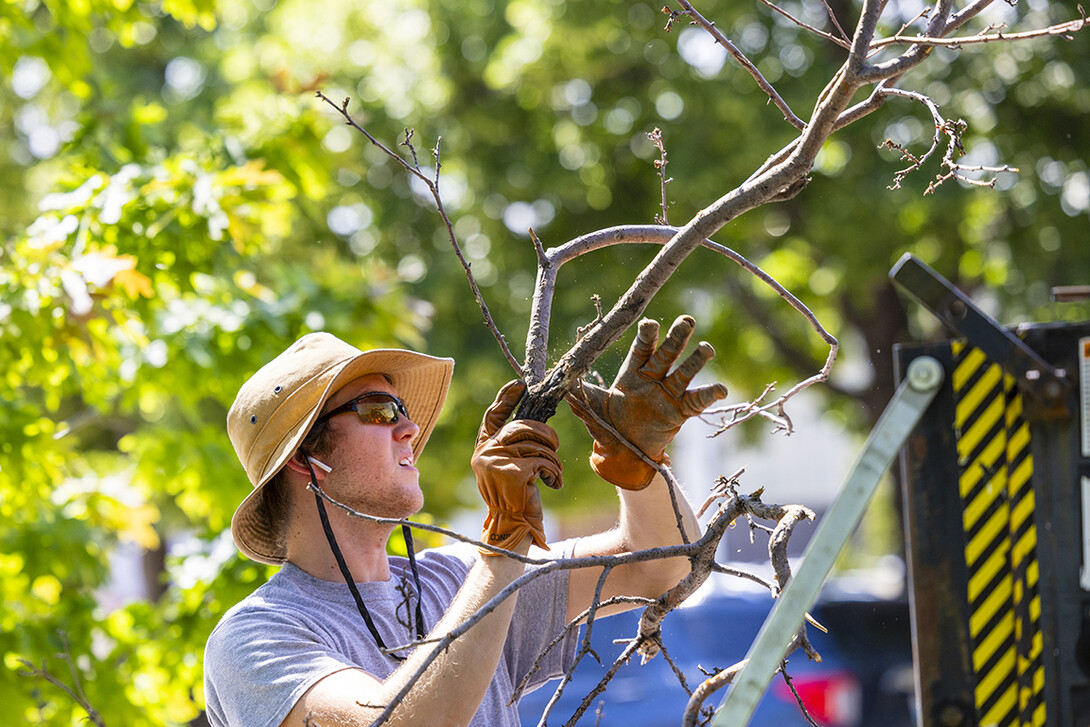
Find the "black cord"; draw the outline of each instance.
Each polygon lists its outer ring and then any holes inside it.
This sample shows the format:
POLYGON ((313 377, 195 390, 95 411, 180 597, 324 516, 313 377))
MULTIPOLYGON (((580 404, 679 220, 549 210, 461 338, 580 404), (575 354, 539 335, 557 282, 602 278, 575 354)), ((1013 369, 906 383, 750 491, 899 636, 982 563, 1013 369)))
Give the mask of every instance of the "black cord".
POLYGON ((424 639, 426 632, 422 608, 422 597, 423 593, 417 564, 415 556, 413 540, 411 530, 408 524, 402 524, 402 531, 408 557, 417 592, 416 617, 416 631, 419 638, 424 639))
MULTIPOLYGON (((324 532, 342 575, 355 601, 358 610, 377 645, 382 651, 398 661, 404 661, 405 657, 389 651, 377 629, 356 586, 350 571, 337 543, 329 521, 324 502, 318 491, 317 479, 308 456, 303 455, 310 474, 317 507, 324 532)), ((422 589, 414 552, 411 535, 408 525, 403 525, 403 531, 412 572, 417 589, 416 624, 417 635, 422 639, 426 634, 422 610, 422 589)))

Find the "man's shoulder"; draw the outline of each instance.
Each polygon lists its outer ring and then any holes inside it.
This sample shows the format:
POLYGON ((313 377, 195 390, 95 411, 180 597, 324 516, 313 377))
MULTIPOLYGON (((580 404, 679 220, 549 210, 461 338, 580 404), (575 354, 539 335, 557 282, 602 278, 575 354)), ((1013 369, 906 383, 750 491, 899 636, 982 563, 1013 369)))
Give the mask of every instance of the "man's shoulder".
POLYGON ((275 575, 225 612, 213 630, 209 640, 226 637, 229 632, 234 634, 252 628, 259 628, 272 622, 291 622, 295 617, 297 607, 302 608, 306 602, 304 585, 292 581, 282 570, 275 575))

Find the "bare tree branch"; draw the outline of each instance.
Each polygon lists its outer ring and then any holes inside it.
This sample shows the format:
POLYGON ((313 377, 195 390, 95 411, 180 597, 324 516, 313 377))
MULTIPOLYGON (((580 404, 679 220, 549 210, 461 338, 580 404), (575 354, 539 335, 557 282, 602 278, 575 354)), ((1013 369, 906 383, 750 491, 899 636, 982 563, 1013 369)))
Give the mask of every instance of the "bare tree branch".
POLYGON ((969 36, 949 37, 907 36, 898 34, 874 43, 872 48, 877 49, 896 44, 910 44, 924 46, 959 48, 968 45, 989 43, 1022 41, 1054 36, 1069 37, 1071 33, 1077 32, 1085 27, 1087 22, 1083 7, 1079 5, 1080 18, 1039 29, 1014 33, 992 32, 983 32, 969 36))
POLYGON ((409 149, 413 159, 411 164, 398 154, 373 137, 364 127, 357 123, 348 110, 349 99, 338 105, 319 90, 316 95, 343 116, 347 125, 360 132, 373 144, 398 163, 410 174, 425 184, 433 198, 445 226, 449 241, 457 258, 463 267, 473 295, 481 310, 486 326, 496 339, 506 359, 516 372, 522 372, 523 366, 512 354, 504 337, 496 325, 471 270, 471 264, 465 258, 451 222, 443 203, 439 188, 440 158, 440 138, 436 143, 433 152, 435 163, 434 177, 428 177, 420 167, 412 141, 413 132, 407 128, 403 145, 409 149))
MULTIPOLYGON (((636 225, 609 228, 581 237, 545 252, 547 263, 539 266, 538 279, 532 309, 526 356, 529 383, 542 381, 546 378, 544 352, 548 350, 548 323, 559 270, 565 264, 585 254, 616 244, 669 244, 678 233, 678 229, 659 225, 636 225)), ((813 329, 831 349, 825 363, 817 373, 789 390, 786 394, 768 405, 754 409, 749 415, 737 418, 722 428, 721 432, 754 416, 766 415, 769 411, 781 408, 788 400, 802 390, 817 383, 827 381, 839 348, 838 342, 821 324, 811 310, 773 278, 734 250, 709 240, 701 240, 701 246, 725 256, 770 287, 804 317, 813 329)), ((602 353, 593 349, 582 355, 595 360, 602 353)))

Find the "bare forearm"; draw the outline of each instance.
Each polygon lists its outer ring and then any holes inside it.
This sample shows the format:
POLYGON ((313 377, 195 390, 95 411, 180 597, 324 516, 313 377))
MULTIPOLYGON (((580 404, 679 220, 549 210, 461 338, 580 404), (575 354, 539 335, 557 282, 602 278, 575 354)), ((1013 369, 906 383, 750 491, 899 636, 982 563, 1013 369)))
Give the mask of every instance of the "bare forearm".
MULTIPOLYGON (((657 475, 647 488, 637 491, 618 490, 621 499, 619 524, 613 530, 579 539, 574 550, 576 556, 616 554, 676 545, 683 542, 679 525, 679 519, 690 543, 698 537, 699 527, 691 506, 680 489, 676 493, 678 518, 666 481, 657 475)), ((601 595, 602 601, 616 596, 637 596, 655 598, 678 583, 688 572, 688 560, 680 557, 626 564, 612 569, 601 595)), ((576 618, 593 600, 601 570, 596 568, 574 570, 569 578, 568 619, 576 618)), ((632 606, 623 604, 601 609, 600 615, 626 610, 632 606)))
POLYGON ((690 542, 698 537, 699 525, 692 507, 681 488, 675 488, 672 498, 669 484, 660 474, 656 474, 652 482, 646 489, 638 491, 618 490, 621 501, 620 508, 619 533, 626 550, 633 551, 679 544, 683 542, 680 528, 684 528, 685 536, 690 542))
MULTIPOLYGON (((709 344, 701 341, 688 357, 674 366, 689 340, 696 323, 690 316, 680 316, 674 321, 660 346, 658 342, 659 324, 652 319, 641 319, 637 335, 615 380, 609 389, 586 383, 569 399, 574 413, 583 420, 595 441, 590 465, 602 479, 618 487, 621 500, 618 528, 580 541, 576 553, 590 555, 648 550, 695 540, 700 529, 695 516, 681 489, 672 490, 651 462, 665 462, 665 451, 683 424, 728 394, 723 384, 690 387, 692 380, 715 353, 709 344)), ((684 556, 619 565, 607 577, 602 594, 656 597, 676 584, 689 570, 684 556)), ((572 575, 569 584, 569 617, 594 600, 600 571, 589 569, 572 575)))
MULTIPOLYGON (((496 670, 508 632, 516 598, 512 594, 439 654, 408 693, 389 724, 465 725, 469 722, 477 710, 496 670)), ((487 557, 477 563, 445 615, 432 631, 432 636, 442 637, 474 615, 524 571, 524 565, 509 558, 487 557)), ((428 644, 417 648, 413 654, 383 686, 384 696, 391 700, 417 672, 432 650, 428 644)), ((528 540, 520 550, 527 550, 528 540)))
MULTIPOLYGON (((416 648, 407 660, 383 682, 359 669, 345 669, 326 676, 313 686, 295 705, 281 727, 305 727, 316 723, 325 727, 357 727, 374 723, 407 685, 411 687, 383 724, 392 726, 433 725, 440 727, 458 727, 468 724, 477 710, 497 668, 509 627, 515 600, 513 594, 437 655, 420 677, 416 676, 435 644, 424 644, 416 648)), ((525 570, 522 563, 504 557, 490 557, 475 565, 446 613, 432 631, 431 636, 438 639, 466 621, 525 570)), ((523 553, 528 549, 528 538, 517 550, 523 553)))

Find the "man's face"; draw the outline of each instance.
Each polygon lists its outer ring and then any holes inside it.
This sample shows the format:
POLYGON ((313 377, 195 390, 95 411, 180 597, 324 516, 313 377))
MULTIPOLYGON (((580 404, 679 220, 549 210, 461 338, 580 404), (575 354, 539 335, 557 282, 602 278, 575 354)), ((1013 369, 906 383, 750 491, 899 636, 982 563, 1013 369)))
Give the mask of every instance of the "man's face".
MULTIPOLYGON (((423 497, 418 480, 419 474, 413 463, 412 442, 419 432, 419 426, 403 415, 394 424, 364 424, 354 412, 346 412, 330 419, 332 447, 321 459, 332 468, 323 486, 330 496, 361 512, 382 517, 406 517, 415 513, 423 506, 423 497)), ((397 396, 397 389, 381 374, 369 374, 354 380, 336 392, 323 407, 323 414, 363 394, 381 392, 397 396)))

